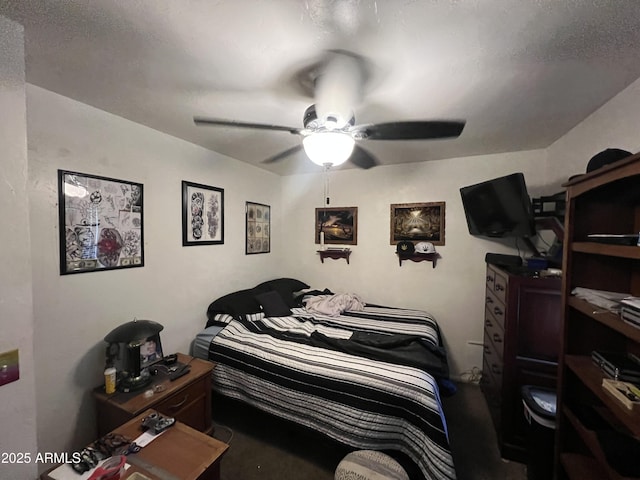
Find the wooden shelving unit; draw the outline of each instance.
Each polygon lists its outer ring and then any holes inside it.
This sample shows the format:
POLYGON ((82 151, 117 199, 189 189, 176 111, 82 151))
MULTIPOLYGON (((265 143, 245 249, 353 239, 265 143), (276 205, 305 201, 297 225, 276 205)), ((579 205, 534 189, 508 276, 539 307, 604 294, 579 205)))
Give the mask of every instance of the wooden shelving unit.
POLYGON ((640 247, 590 242, 588 234, 632 234, 640 232, 640 155, 634 155, 620 161, 579 177, 565 184, 567 195, 563 263, 562 305, 563 315, 562 343, 559 365, 559 379, 555 459, 557 480, 620 480, 640 477, 622 475, 617 465, 611 464, 597 432, 588 428, 581 417, 586 409, 593 411, 601 423, 598 429, 612 430, 625 435, 630 439, 640 440, 640 411, 628 409, 602 387, 602 381, 606 376, 590 357, 594 349, 640 354, 640 330, 623 321, 619 315, 572 296, 571 291, 577 287, 619 292, 640 297, 640 247))

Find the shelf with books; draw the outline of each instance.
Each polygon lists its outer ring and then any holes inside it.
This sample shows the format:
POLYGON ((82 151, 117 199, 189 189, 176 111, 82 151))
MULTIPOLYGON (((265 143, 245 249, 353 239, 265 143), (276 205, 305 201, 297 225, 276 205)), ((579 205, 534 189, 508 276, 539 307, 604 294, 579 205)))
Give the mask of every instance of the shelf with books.
POLYGON ((567 299, 568 305, 573 308, 590 317, 594 320, 601 323, 623 335, 637 342, 640 342, 640 328, 637 328, 623 321, 620 315, 614 312, 608 311, 579 298, 572 296, 567 299))
MULTIPOLYGON (((604 412, 601 416, 607 427, 624 437, 623 442, 637 442, 640 438, 640 409, 630 409, 603 386, 603 380, 610 378, 592 359, 592 352, 608 352, 619 356, 640 355, 640 329, 624 320, 619 312, 620 308, 611 311, 575 296, 573 292, 576 287, 640 296, 640 247, 592 241, 595 235, 626 236, 640 232, 640 153, 566 182, 566 210, 563 258, 563 284, 562 288, 563 334, 558 373, 559 379, 555 455, 557 480, 607 479, 616 480, 628 477, 620 474, 619 463, 615 469, 610 455, 602 455, 610 445, 601 439, 601 429, 595 436, 581 425, 576 414, 586 405, 595 405, 604 412)), ((640 477, 635 470, 631 478, 640 477)), ((603 362, 602 367, 610 368, 609 364, 603 362)))
POLYGON ((633 435, 640 438, 640 410, 633 411, 628 409, 621 403, 610 395, 602 386, 602 381, 606 376, 599 367, 595 365, 591 358, 587 356, 575 355, 570 355, 565 358, 565 365, 574 372, 586 387, 605 405, 609 408, 613 416, 628 428, 633 435))

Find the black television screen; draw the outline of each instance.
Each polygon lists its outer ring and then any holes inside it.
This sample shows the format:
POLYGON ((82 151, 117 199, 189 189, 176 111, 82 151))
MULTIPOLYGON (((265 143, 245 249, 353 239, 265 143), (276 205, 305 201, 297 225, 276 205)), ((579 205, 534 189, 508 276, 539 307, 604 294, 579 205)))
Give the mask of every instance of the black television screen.
POLYGON ((470 235, 493 237, 531 237, 536 235, 535 223, 531 201, 526 188, 524 176, 521 172, 461 188, 460 192, 470 235))

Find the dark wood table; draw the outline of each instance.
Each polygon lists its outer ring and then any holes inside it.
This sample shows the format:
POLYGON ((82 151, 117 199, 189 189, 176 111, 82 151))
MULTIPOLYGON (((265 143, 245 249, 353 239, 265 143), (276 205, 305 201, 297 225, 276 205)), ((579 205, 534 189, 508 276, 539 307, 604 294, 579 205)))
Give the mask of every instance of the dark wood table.
MULTIPOLYGON (((145 475, 154 480, 176 479, 183 480, 220 480, 220 463, 223 456, 228 449, 228 445, 180 422, 176 422, 173 426, 138 452, 127 457, 127 462, 131 465, 121 479, 125 480, 137 472, 145 475)), ((141 426, 143 417, 155 412, 155 410, 147 410, 114 430, 113 433, 122 435, 133 441, 144 432, 141 426)), ((41 475, 41 480, 53 480, 50 474, 55 468, 41 475)))

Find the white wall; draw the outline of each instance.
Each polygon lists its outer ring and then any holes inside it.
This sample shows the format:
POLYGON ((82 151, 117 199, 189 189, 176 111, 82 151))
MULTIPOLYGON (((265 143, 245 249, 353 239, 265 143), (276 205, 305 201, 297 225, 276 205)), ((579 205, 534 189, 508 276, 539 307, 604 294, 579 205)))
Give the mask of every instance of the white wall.
POLYGON ((636 154, 640 149, 640 137, 638 130, 638 123, 640 119, 640 79, 638 79, 565 135, 551 145, 548 149, 548 182, 559 184, 567 179, 570 175, 585 173, 587 164, 590 158, 599 152, 607 148, 619 148, 636 154))
MULTIPOLYGON (((90 390, 101 383, 104 364, 105 335, 117 326, 134 318, 150 319, 165 325, 161 335, 165 352, 188 351, 195 334, 204 327, 206 307, 217 296, 270 279, 278 269, 281 247, 279 239, 281 202, 278 176, 39 88, 29 85, 27 89, 29 166, 35 329, 38 426, 38 447, 40 451, 69 451, 90 442, 95 436, 95 413, 90 390), (144 187, 144 267, 60 276, 59 271, 59 249, 57 169, 63 169, 143 183, 144 187), (224 188, 224 245, 182 247, 181 232, 181 180, 224 188), (244 207, 247 200, 271 205, 275 213, 272 223, 274 238, 271 254, 245 255, 244 230, 244 207)), ((16 215, 24 228, 26 215, 16 215)), ((23 234, 11 242, 25 242, 23 234)))
MULTIPOLYGON (((0 230, 0 311, 0 353, 19 349, 20 379, 0 387, 0 422, 2 433, 0 437, 0 453, 36 453, 36 427, 35 386, 33 352, 33 336, 34 326, 29 221, 29 199, 27 193, 26 103, 25 90, 24 35, 22 26, 0 16, 0 120, 0 143, 2 154, 0 173, 0 216, 3 226, 0 230)), ((36 477, 36 464, 12 464, 0 464, 0 478, 25 479, 36 477)))
MULTIPOLYGON (((487 252, 513 253, 515 241, 492 241, 469 236, 459 192, 460 187, 516 172, 524 172, 531 196, 545 195, 545 151, 536 151, 471 157, 376 168, 368 170, 337 170, 330 173, 329 188, 332 207, 358 207, 358 244, 353 246, 350 261, 326 259, 321 265, 314 240, 314 208, 323 206, 323 174, 283 177, 284 238, 296 239, 288 244, 287 260, 288 274, 305 281, 315 288, 360 294, 367 302, 423 309, 433 314, 441 325, 450 356, 451 371, 454 376, 482 365, 481 347, 467 347, 467 341, 483 341, 485 266, 484 258, 487 252), (390 203, 400 203, 445 201, 445 245, 436 247, 441 256, 435 268, 428 262, 405 262, 399 267, 394 245, 390 245, 390 203)), ((520 254, 531 256, 522 242, 520 254)))

